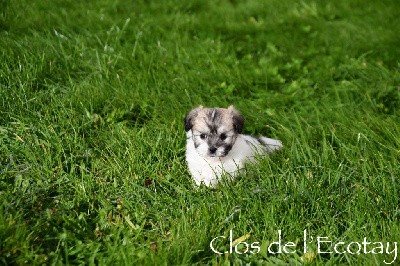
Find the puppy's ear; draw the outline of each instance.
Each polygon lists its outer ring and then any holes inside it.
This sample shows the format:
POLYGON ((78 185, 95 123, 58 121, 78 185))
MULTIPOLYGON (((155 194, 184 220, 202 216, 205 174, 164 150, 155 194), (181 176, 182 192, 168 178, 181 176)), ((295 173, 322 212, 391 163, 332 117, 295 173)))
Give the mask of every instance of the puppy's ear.
POLYGON ((240 134, 242 133, 242 131, 244 123, 244 119, 242 115, 241 115, 232 105, 228 107, 228 111, 229 111, 232 117, 234 127, 237 133, 240 134))
POLYGON ((199 110, 203 109, 203 105, 202 107, 201 105, 196 108, 192 110, 185 116, 184 120, 185 130, 186 132, 190 130, 193 126, 193 120, 197 115, 199 110))

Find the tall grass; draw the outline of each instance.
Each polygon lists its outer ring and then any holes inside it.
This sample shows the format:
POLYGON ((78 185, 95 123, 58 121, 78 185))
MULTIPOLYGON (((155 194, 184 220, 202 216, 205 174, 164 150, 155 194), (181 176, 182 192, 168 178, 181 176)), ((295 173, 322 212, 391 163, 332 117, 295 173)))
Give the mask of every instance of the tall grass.
MULTIPOLYGON (((130 265, 253 264, 257 265, 284 264, 381 264, 394 258, 394 254, 343 254, 318 252, 316 237, 326 237, 333 242, 389 242, 398 241, 400 234, 399 217, 400 101, 399 80, 399 4, 395 1, 337 1, 333 2, 265 1, 74 1, 0 1, 0 262, 6 264, 126 264, 130 265), (255 165, 249 165, 246 172, 233 183, 214 189, 194 188, 184 160, 185 137, 182 120, 185 113, 198 104, 225 107, 233 103, 246 119, 244 133, 264 135, 282 140, 286 148, 255 165), (236 242, 261 242, 258 254, 215 254, 210 248, 210 240, 223 235, 216 243, 217 250, 228 251, 230 229, 236 242), (271 254, 266 247, 278 239, 278 229, 282 232, 282 241, 295 243, 294 253, 271 254), (304 254, 303 230, 314 238, 304 254)), ((244 252, 246 247, 242 243, 238 250, 244 252)))

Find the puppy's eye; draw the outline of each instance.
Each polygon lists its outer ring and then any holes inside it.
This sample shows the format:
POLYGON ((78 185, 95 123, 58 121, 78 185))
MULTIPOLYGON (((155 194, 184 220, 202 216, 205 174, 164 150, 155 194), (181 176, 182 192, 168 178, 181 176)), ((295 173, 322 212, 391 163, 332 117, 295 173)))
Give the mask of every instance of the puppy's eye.
POLYGON ((200 133, 200 138, 204 140, 205 139, 207 138, 207 135, 203 133, 201 135, 200 133))
POLYGON ((223 132, 220 136, 220 137, 221 140, 225 140, 227 137, 228 136, 224 133, 223 132))

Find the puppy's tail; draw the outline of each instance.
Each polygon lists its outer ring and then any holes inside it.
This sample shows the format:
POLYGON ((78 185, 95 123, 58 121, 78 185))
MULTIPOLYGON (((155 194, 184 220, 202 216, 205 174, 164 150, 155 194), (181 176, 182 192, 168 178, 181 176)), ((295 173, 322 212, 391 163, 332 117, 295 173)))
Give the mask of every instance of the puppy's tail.
POLYGON ((282 142, 279 140, 269 138, 261 136, 256 139, 263 145, 263 146, 269 154, 270 153, 271 153, 278 150, 282 148, 283 146, 282 142))

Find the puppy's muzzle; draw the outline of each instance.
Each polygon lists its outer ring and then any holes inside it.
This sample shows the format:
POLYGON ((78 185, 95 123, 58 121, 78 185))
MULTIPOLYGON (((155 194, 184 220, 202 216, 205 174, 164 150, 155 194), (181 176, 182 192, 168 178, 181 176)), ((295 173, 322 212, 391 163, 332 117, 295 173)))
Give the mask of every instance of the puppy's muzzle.
POLYGON ((215 155, 215 153, 217 150, 217 148, 213 146, 212 146, 210 147, 209 148, 209 152, 211 155, 215 155))

